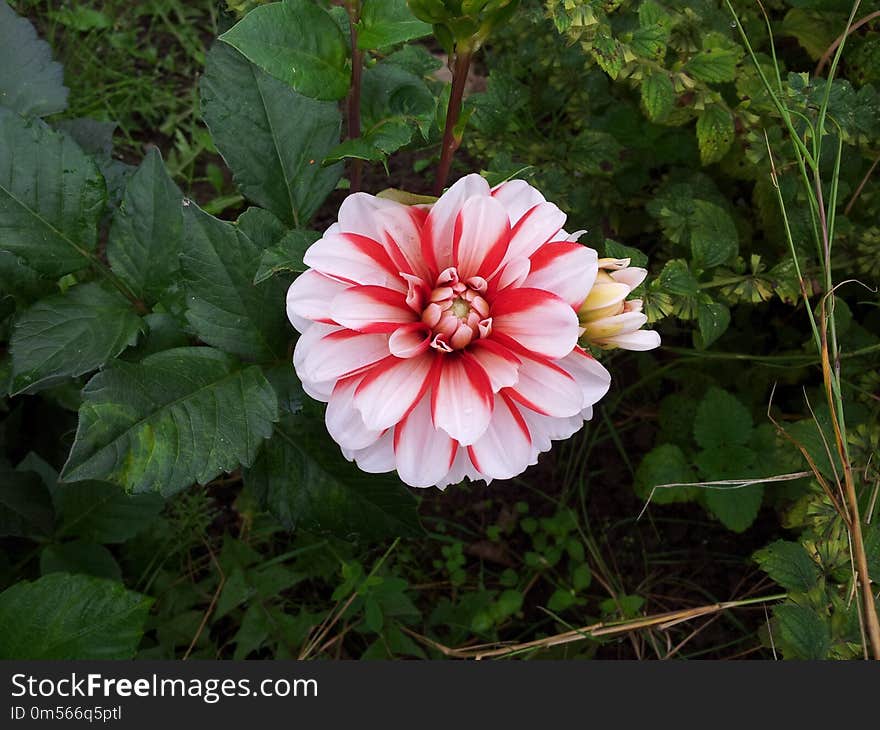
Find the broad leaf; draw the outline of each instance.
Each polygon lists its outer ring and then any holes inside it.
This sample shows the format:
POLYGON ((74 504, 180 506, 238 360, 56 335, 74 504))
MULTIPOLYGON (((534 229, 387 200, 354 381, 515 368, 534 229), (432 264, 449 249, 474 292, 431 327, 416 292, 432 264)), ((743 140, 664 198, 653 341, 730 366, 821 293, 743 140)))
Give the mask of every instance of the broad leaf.
POLYGON ((175 349, 149 356, 139 363, 119 362, 92 378, 84 389, 77 436, 61 477, 65 480, 103 479, 120 485, 130 492, 158 491, 169 495, 195 482, 206 483, 223 472, 252 463, 263 440, 270 435, 278 408, 275 393, 257 366, 241 367, 233 358, 209 347, 175 349))
POLYGON ((95 282, 75 286, 63 294, 59 294, 40 300, 16 319, 10 343, 12 358, 12 393, 32 393, 58 383, 68 378, 84 374, 100 367, 127 347, 134 344, 143 327, 142 321, 122 295, 95 282))
POLYGON ((292 230, 275 245, 265 250, 261 256, 260 263, 254 278, 254 284, 258 284, 281 272, 296 273, 304 272, 307 268, 303 262, 303 256, 310 245, 320 238, 320 234, 316 232, 303 230, 292 230))
POLYGON ((700 336, 700 346, 704 348, 708 347, 718 339, 727 329, 730 323, 731 316, 728 307, 722 303, 713 301, 708 297, 697 299, 697 314, 700 336))
POLYGON ((0 106, 7 107, 26 117, 47 115, 63 111, 67 106, 68 89, 63 85, 63 70, 60 64, 52 60, 51 49, 47 43, 39 39, 33 25, 25 18, 18 17, 6 3, 0 0, 0 106))
POLYGON ((694 437, 698 444, 704 448, 732 445, 740 445, 748 442, 752 428, 751 414, 739 401, 736 397, 718 388, 714 387, 709 389, 698 408, 694 424, 694 437))
POLYGON ((140 533, 156 519, 164 506, 164 500, 158 494, 127 494, 115 485, 96 480, 59 484, 54 496, 59 522, 58 533, 65 536, 74 536, 98 543, 121 543, 140 533))
POLYGON ((185 235, 181 262, 188 295, 186 317, 201 340, 224 350, 257 360, 281 359, 287 350, 287 332, 284 315, 284 282, 270 281, 254 287, 253 281, 261 256, 261 250, 236 226, 208 215, 193 203, 185 208, 185 235))
POLYGON ((327 435, 320 416, 300 413, 284 419, 254 465, 245 475, 245 482, 286 528, 293 529, 298 526, 332 533, 342 537, 358 535, 368 540, 389 536, 418 536, 421 532, 416 511, 416 502, 399 480, 392 476, 366 474, 342 459, 337 447, 327 435))
POLYGON ((93 161, 68 137, 52 130, 39 120, 27 122, 13 112, 0 108, 0 247, 21 257, 30 267, 47 276, 60 276, 86 267, 97 242, 97 221, 102 211, 106 196, 105 184, 93 161))
POLYGON ((702 163, 706 165, 719 161, 725 156, 732 144, 735 132, 733 118, 730 111, 720 104, 713 104, 705 108, 697 120, 696 129, 702 163))
POLYGON ((7 469, 0 469, 0 537, 9 536, 17 537, 38 536, 45 536, 51 533, 54 521, 54 513, 50 495, 39 476, 32 471, 15 471, 7 469))
POLYGON ((827 657, 831 641, 830 628, 817 611, 809 607, 789 602, 774 607, 773 612, 777 622, 780 634, 777 642, 781 647, 784 655, 787 659, 820 660, 827 657))
POLYGON ((378 49, 431 34, 431 26, 415 18, 405 0, 363 0, 358 28, 358 47, 363 50, 378 49))
POLYGON ((317 101, 297 93, 288 86, 257 68, 231 47, 218 43, 208 52, 206 72, 201 81, 202 111, 215 143, 232 171, 236 184, 249 199, 272 212, 288 225, 304 226, 334 188, 342 172, 342 165, 322 167, 321 161, 338 142, 341 128, 341 115, 335 103, 317 101))
POLYGON ((87 575, 114 580, 121 580, 121 569, 110 551, 104 546, 88 542, 74 541, 61 544, 50 544, 43 549, 40 555, 40 572, 43 576, 53 573, 70 573, 87 575))
POLYGON ((220 38, 262 69, 304 95, 323 100, 337 100, 343 98, 349 90, 349 72, 347 66, 348 46, 340 28, 325 9, 308 0, 286 0, 255 8, 220 38))
POLYGON ((654 489, 658 486, 668 484, 688 484, 696 481, 695 475, 686 457, 679 446, 671 444, 661 444, 646 454, 639 465, 635 475, 635 488, 638 495, 646 500, 650 498, 652 503, 661 504, 689 501, 697 494, 697 488, 686 486, 671 487, 660 489, 654 489))
POLYGON ((778 540, 756 552, 754 556, 759 565, 774 581, 787 590, 802 592, 806 592, 812 589, 817 583, 819 576, 819 570, 816 564, 810 557, 803 545, 799 543, 782 540, 778 540))
POLYGON ((671 80, 668 74, 662 71, 652 73, 645 77, 642 83, 641 90, 642 100, 649 119, 656 122, 663 121, 673 109, 677 97, 671 80))
POLYGON ((128 284, 134 294, 149 304, 157 302, 166 289, 174 283, 179 268, 178 255, 181 246, 182 226, 182 195, 168 174, 158 150, 152 149, 127 183, 122 204, 114 217, 107 246, 107 256, 114 272, 128 284))
POLYGON ((25 581, 15 584, 0 595, 0 659, 129 659, 133 657, 142 636, 146 619, 152 600, 140 594, 128 590, 120 583, 88 576, 56 573, 32 582, 25 581))

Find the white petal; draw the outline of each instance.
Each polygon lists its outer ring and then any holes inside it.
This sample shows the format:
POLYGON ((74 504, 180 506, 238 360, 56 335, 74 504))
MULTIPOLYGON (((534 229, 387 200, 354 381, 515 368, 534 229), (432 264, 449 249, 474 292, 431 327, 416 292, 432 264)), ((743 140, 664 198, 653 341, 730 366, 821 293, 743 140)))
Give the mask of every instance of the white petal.
POLYGON ((466 200, 475 196, 488 196, 490 191, 488 183, 478 174, 470 174, 460 179, 447 190, 432 207, 427 217, 422 234, 424 254, 438 273, 453 265, 453 238, 455 221, 466 200))
POLYGON ((492 189, 492 196, 501 202, 507 208, 511 226, 515 225, 526 212, 535 206, 545 202, 545 198, 538 190, 522 180, 515 179, 504 182, 492 189))
POLYGON ((492 414, 493 400, 491 383, 486 372, 476 360, 465 354, 451 353, 442 357, 439 378, 432 395, 432 411, 434 424, 465 446, 473 443, 481 436, 488 426, 492 414))
POLYGON ((410 359, 401 359, 391 356, 375 367, 367 374, 357 389, 354 398, 354 405, 360 411, 366 426, 373 430, 383 430, 396 424, 414 407, 419 399, 423 397, 428 386, 428 377, 434 362, 434 354, 427 353, 410 359))
POLYGON ((613 344, 620 348, 635 351, 644 351, 653 349, 661 345, 660 335, 656 331, 650 330, 641 330, 636 332, 618 335, 611 337, 605 339, 605 342, 613 344))
POLYGON ((555 294, 576 309, 583 303, 595 281, 598 270, 598 255, 596 251, 576 243, 563 242, 546 244, 536 251, 530 259, 530 272, 522 286, 545 290, 555 294))
POLYGON ((504 396, 496 395, 492 419, 486 431, 469 449, 469 454, 473 463, 482 474, 496 479, 509 479, 523 472, 531 461, 532 442, 528 427, 517 406, 504 396))
POLYGON ((329 399, 325 415, 325 421, 329 435, 342 447, 349 450, 356 450, 365 448, 376 442, 381 437, 381 432, 368 429, 365 425, 358 411, 354 408, 353 401, 354 393, 361 380, 359 376, 338 381, 329 399))
POLYGON ((580 386, 583 396, 582 408, 587 408, 598 402, 609 390, 611 379, 610 373, 594 358, 578 346, 567 356, 556 363, 570 374, 580 386))
POLYGON ((289 288, 286 297, 286 307, 289 320, 300 332, 304 332, 308 325, 312 321, 331 323, 330 303, 337 294, 347 289, 349 285, 325 276, 314 270, 309 270, 299 275, 289 288))
POLYGON ((444 431, 435 428, 432 422, 430 405, 426 397, 395 427, 394 446, 397 472, 402 481, 413 487, 429 487, 441 480, 450 471, 458 446, 444 431))

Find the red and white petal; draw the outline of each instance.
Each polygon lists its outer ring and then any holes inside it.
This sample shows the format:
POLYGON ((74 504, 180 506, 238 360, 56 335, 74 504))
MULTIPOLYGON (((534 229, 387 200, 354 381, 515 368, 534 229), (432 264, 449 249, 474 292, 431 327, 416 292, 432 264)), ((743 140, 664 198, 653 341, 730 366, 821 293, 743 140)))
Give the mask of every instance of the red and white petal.
POLYGON ((373 444, 363 449, 353 451, 343 449, 344 456, 349 460, 354 460, 362 471, 369 473, 386 473, 392 471, 396 468, 396 462, 393 445, 393 430, 389 429, 373 444))
POLYGON ((452 465, 459 445, 443 431, 436 428, 432 422, 430 405, 427 398, 423 398, 416 406, 394 429, 394 449, 398 475, 403 482, 413 487, 429 487, 441 480, 449 471, 452 465))
POLYGON ((494 296, 497 292, 509 287, 519 287, 523 285, 530 272, 531 263, 529 259, 524 257, 518 257, 507 261, 492 278, 488 286, 490 296, 494 296))
POLYGON ((521 360, 505 346, 493 340, 484 338, 474 341, 467 351, 482 367, 488 375, 493 393, 497 393, 500 389, 515 385, 518 380, 518 372, 521 360))
POLYGON ((510 227, 507 214, 502 204, 489 196, 470 198, 465 202, 456 218, 453 235, 453 260, 459 276, 463 281, 475 276, 487 277, 495 272, 502 260, 506 251, 510 233, 510 227))
POLYGON ((491 195, 504 205, 508 213, 511 226, 515 225, 527 211, 544 202, 545 198, 538 190, 522 180, 510 180, 500 184, 492 189, 491 195))
POLYGON ((432 352, 427 352, 419 356, 407 359, 402 359, 390 356, 372 368, 366 375, 356 390, 354 397, 354 405, 360 412, 367 428, 374 430, 383 430, 397 424, 418 402, 424 395, 430 383, 435 356, 432 352))
POLYGON ((408 287, 382 244, 375 240, 360 235, 343 233, 334 235, 325 235, 309 247, 303 258, 306 265, 326 275, 351 284, 375 285, 406 292, 408 287))
POLYGON ((329 435, 343 448, 349 450, 356 450, 365 448, 376 442, 382 436, 381 432, 368 429, 365 425, 359 413, 353 406, 353 398, 355 391, 361 380, 359 376, 339 380, 333 390, 328 402, 325 415, 325 421, 329 435))
POLYGON ((552 417, 543 415, 526 408, 522 408, 521 413, 529 428, 532 439, 534 455, 551 450, 552 441, 568 439, 583 427, 584 419, 580 414, 568 417, 552 417))
POLYGON ((447 190, 431 208, 422 230, 422 253, 425 261, 435 275, 447 268, 453 266, 453 238, 455 223, 459 212, 468 199, 477 196, 488 196, 490 191, 488 183, 478 174, 470 174, 460 179, 447 190))
POLYGON ((560 358, 571 352, 575 345, 579 334, 578 318, 571 306, 555 295, 537 288, 507 288, 498 294, 493 303, 491 310, 493 334, 500 333, 513 339, 527 350, 549 358, 560 358))
POLYGON ((544 244, 548 242, 555 236, 565 223, 566 215, 554 204, 546 202, 537 205, 530 209, 517 221, 512 230, 507 255, 507 260, 519 257, 529 257, 544 244))
POLYGON ((660 335, 656 331, 650 330, 638 330, 640 331, 617 335, 605 339, 605 342, 615 345, 620 348, 635 351, 644 351, 653 349, 661 345, 660 335))
POLYGON ((647 269, 636 267, 627 267, 619 270, 610 272, 610 276, 617 282, 626 284, 632 290, 639 286, 643 282, 647 275, 647 269))
POLYGON ((545 415, 557 417, 568 417, 579 413, 582 408, 583 396, 580 385, 567 371, 547 360, 522 357, 522 364, 519 370, 519 380, 514 387, 501 391, 532 410, 545 415))
POLYGON ((311 340, 310 335, 317 325, 304 334, 298 341, 295 352, 294 363, 297 364, 297 352, 302 350, 303 356, 297 371, 301 379, 317 382, 332 381, 358 373, 389 356, 388 336, 383 334, 363 334, 348 330, 337 330, 311 340))
POLYGON ((339 232, 356 234, 381 242, 384 229, 379 216, 382 212, 406 207, 401 203, 362 192, 358 192, 346 196, 341 205, 338 213, 337 222, 339 232))
POLYGON ((361 332, 370 333, 391 333, 402 325, 417 321, 417 314, 408 306, 405 294, 379 286, 354 286, 338 294, 331 303, 330 310, 332 319, 344 327, 361 332))
POLYGON ((451 467, 447 474, 434 485, 442 490, 451 485, 461 483, 466 477, 472 481, 484 480, 487 484, 492 482, 491 478, 487 477, 479 472, 473 464, 468 453, 468 448, 459 446, 456 453, 455 458, 451 467))
POLYGON ((590 407, 604 397, 610 388, 611 378, 610 374, 599 362, 580 347, 576 347, 570 354, 560 360, 556 364, 565 370, 573 377, 580 387, 583 395, 582 408, 590 407))
POLYGON ((490 379, 480 364, 466 353, 451 353, 442 357, 439 377, 432 394, 432 411, 434 425, 465 446, 474 443, 486 429, 492 416, 493 396, 490 379))
POLYGON ((480 473, 492 478, 509 479, 523 472, 532 460, 532 442, 528 427, 519 409, 510 399, 500 395, 496 395, 493 415, 490 423, 484 434, 472 445, 467 449, 472 462, 480 473))
POLYGON ((382 237, 378 239, 384 245, 396 267, 403 272, 413 274, 421 278, 428 278, 430 273, 422 255, 421 244, 421 229, 427 215, 426 211, 413 206, 397 205, 376 210, 376 223, 382 237))
POLYGON ((596 251, 576 243, 550 243, 543 246, 532 255, 530 261, 530 271, 522 286, 551 291, 576 309, 583 303, 594 283, 598 272, 598 255, 596 251))
POLYGON ((391 335, 389 339, 389 348, 392 355, 399 358, 410 358, 422 354, 429 348, 433 333, 427 325, 421 322, 415 322, 398 327, 391 335))
POLYGON ((325 276, 314 270, 309 270, 299 275, 288 289, 286 300, 287 317, 298 331, 304 332, 312 322, 334 323, 330 312, 330 302, 338 294, 347 289, 349 285, 325 276))

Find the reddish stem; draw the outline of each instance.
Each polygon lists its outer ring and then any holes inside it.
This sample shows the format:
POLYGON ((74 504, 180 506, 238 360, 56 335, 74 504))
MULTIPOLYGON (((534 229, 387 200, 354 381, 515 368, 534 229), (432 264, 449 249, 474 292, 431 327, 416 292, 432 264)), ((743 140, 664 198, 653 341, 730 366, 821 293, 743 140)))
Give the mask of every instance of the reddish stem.
MULTIPOLYGON (((352 67, 352 74, 347 106, 347 138, 352 139, 359 138, 361 134, 360 114, 363 59, 363 52, 358 49, 356 24, 359 20, 360 8, 360 2, 347 2, 346 7, 349 16, 350 24, 352 67)), ((350 173, 350 193, 359 192, 361 185, 363 163, 361 159, 353 158, 350 173)))
POLYGON ((461 138, 455 136, 455 128, 458 121, 462 105, 464 90, 468 75, 472 54, 470 50, 462 50, 456 49, 451 89, 441 150, 441 156, 437 171, 434 188, 434 193, 437 197, 442 194, 451 168, 453 157, 461 142, 461 138))

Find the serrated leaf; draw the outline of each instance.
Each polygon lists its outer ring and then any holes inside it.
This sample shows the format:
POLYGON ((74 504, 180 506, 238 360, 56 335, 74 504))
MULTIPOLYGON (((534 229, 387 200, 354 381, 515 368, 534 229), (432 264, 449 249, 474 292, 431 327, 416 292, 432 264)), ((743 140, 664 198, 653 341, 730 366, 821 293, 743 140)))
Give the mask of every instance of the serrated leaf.
POLYGON ((723 158, 732 145, 735 131, 733 118, 729 110, 719 104, 713 104, 703 110, 697 120, 696 129, 702 164, 707 165, 716 162, 723 158))
POLYGON ((366 474, 342 459, 334 442, 327 436, 325 427, 320 417, 302 412, 284 419, 254 465, 245 475, 245 483, 287 529, 304 528, 330 532, 341 537, 356 535, 368 540, 390 536, 416 536, 422 533, 416 511, 416 502, 395 476, 366 474))
POLYGON ((300 273, 308 269, 303 261, 303 256, 310 245, 320 238, 320 234, 314 231, 292 230, 275 245, 265 250, 261 256, 260 263, 254 278, 254 284, 258 284, 275 275, 283 272, 300 273))
POLYGON ((641 26, 633 32, 630 44, 633 51, 639 56, 657 61, 662 61, 666 54, 670 33, 669 29, 661 25, 641 26))
POLYGON ((747 408, 734 396, 716 387, 712 387, 707 392, 698 407, 694 423, 694 437, 697 443, 705 449, 730 445, 743 445, 748 443, 752 428, 752 418, 747 408))
POLYGON ((838 18, 835 14, 802 7, 793 7, 786 14, 782 22, 782 33, 796 38, 798 42, 814 60, 819 59, 834 41, 839 32, 837 28, 838 18))
POLYGON ((675 107, 676 94, 670 77, 664 72, 653 72, 644 78, 641 88, 642 100, 649 119, 656 122, 663 121, 675 107))
POLYGON ((617 78, 623 67, 625 59, 622 45, 613 37, 609 28, 604 27, 597 31, 592 44, 591 52, 598 65, 613 79, 617 78))
POLYGON ((202 113, 217 147, 232 171, 235 182, 246 197, 272 212, 288 225, 304 226, 335 187, 342 172, 342 166, 321 167, 321 161, 340 141, 341 115, 335 103, 318 101, 299 94, 283 83, 263 72, 231 47, 217 42, 207 54, 206 70, 201 82, 202 113))
POLYGON ((25 117, 44 116, 63 111, 67 106, 68 89, 63 85, 63 70, 61 64, 53 61, 50 46, 39 38, 33 26, 26 18, 20 17, 4 2, 0 2, 0 106, 11 109, 25 117))
POLYGON ((89 576, 56 573, 32 582, 26 581, 15 584, 0 594, 0 659, 129 659, 133 657, 141 638, 152 599, 127 589, 120 583, 89 576))
POLYGON ((665 264, 657 279, 658 286, 668 293, 685 296, 694 296, 699 293, 699 283, 690 271, 686 261, 679 259, 672 259, 665 264))
POLYGON ((816 564, 810 557, 803 545, 799 543, 781 540, 777 540, 754 554, 755 559, 763 571, 778 584, 785 589, 804 593, 809 591, 817 584, 819 576, 819 570, 816 564))
POLYGON ((661 444, 647 453, 640 463, 635 475, 635 488, 637 495, 646 500, 650 497, 652 503, 662 504, 689 501, 695 497, 697 492, 696 488, 687 486, 653 489, 657 486, 667 484, 687 484, 696 481, 695 476, 685 455, 677 445, 669 444, 661 444))
POLYGON ((702 267, 713 267, 724 263, 736 255, 738 248, 738 236, 735 224, 725 209, 718 205, 704 200, 694 200, 693 214, 690 223, 690 242, 693 259, 695 264, 702 267))
POLYGON ((169 176, 158 151, 154 147, 128 181, 121 206, 114 216, 107 247, 107 257, 114 272, 126 282, 136 296, 151 304, 157 302, 168 287, 175 283, 179 267, 178 256, 181 244, 182 228, 182 194, 169 176))
POLYGON ((348 93, 349 73, 347 68, 348 46, 338 26, 325 9, 308 0, 285 0, 255 8, 233 27, 220 36, 220 40, 233 47, 254 64, 300 93, 320 100, 339 100, 348 93))
POLYGON ((742 47, 727 38, 716 33, 709 33, 703 39, 702 46, 703 50, 691 57, 685 66, 685 70, 696 78, 704 82, 713 83, 733 81, 736 75, 736 68, 744 53, 742 47))
POLYGON ((68 137, 52 130, 40 120, 26 121, 12 111, 0 108, 0 233, 0 247, 19 256, 32 268, 47 276, 57 277, 86 267, 97 242, 97 222, 102 212, 106 196, 104 181, 92 160, 68 137))
POLYGON ((139 363, 120 362, 93 377, 83 390, 83 402, 75 441, 61 477, 65 481, 99 479, 116 483, 130 492, 158 491, 169 495, 197 482, 206 483, 223 472, 253 463, 262 441, 270 436, 278 407, 274 391, 256 366, 243 367, 227 354, 207 347, 175 349, 149 356, 139 363))
POLYGON ((786 659, 819 660, 827 658, 831 641, 830 630, 826 621, 812 608, 789 602, 774 607, 773 612, 779 628, 780 635, 777 639, 777 643, 781 648, 786 659))
POLYGON ((181 263, 187 294, 187 319, 203 342, 255 360, 281 359, 287 349, 287 331, 282 303, 284 299, 284 282, 270 281, 255 287, 253 283, 262 252, 238 227, 209 215, 193 204, 185 207, 184 220, 185 232, 181 263))
POLYGON ((363 75, 361 112, 365 135, 376 147, 388 153, 397 149, 408 142, 412 135, 403 135, 400 129, 393 132, 383 132, 382 128, 390 125, 406 128, 412 125, 418 126, 424 137, 435 118, 437 101, 422 79, 398 65, 387 63, 379 63, 365 70, 363 75), (389 146, 389 134, 396 141, 389 146))
POLYGON ((40 572, 43 576, 55 573, 66 573, 86 575, 113 580, 121 580, 121 569, 111 553, 106 547, 93 543, 77 541, 60 544, 51 544, 45 547, 40 554, 40 572))
POLYGON ((45 536, 51 533, 54 521, 54 513, 50 494, 38 475, 30 471, 15 471, 7 469, 0 469, 0 537, 10 537, 45 536))
POLYGON ((637 267, 646 267, 649 258, 639 249, 622 244, 612 239, 605 238, 604 243, 604 251, 606 257, 621 259, 626 258, 630 259, 631 265, 637 267))
POLYGON ((699 299, 697 306, 697 316, 701 340, 700 344, 703 348, 707 348, 719 338, 727 329, 730 323, 730 312, 728 307, 722 303, 713 301, 709 297, 705 299, 699 299))
POLYGON ((408 6, 406 0, 364 0, 361 9, 357 40, 358 48, 365 50, 378 49, 431 34, 431 26, 415 18, 408 6))
POLYGON ((37 302, 16 319, 10 342, 12 361, 12 393, 32 393, 96 369, 134 343, 143 328, 143 321, 133 310, 131 304, 122 295, 95 282, 73 286, 65 293, 48 297, 37 302))
POLYGON ((763 498, 763 489, 761 485, 752 485, 736 489, 728 489, 708 488, 703 495, 707 508, 729 529, 735 532, 743 532, 753 523, 760 509, 763 498))

